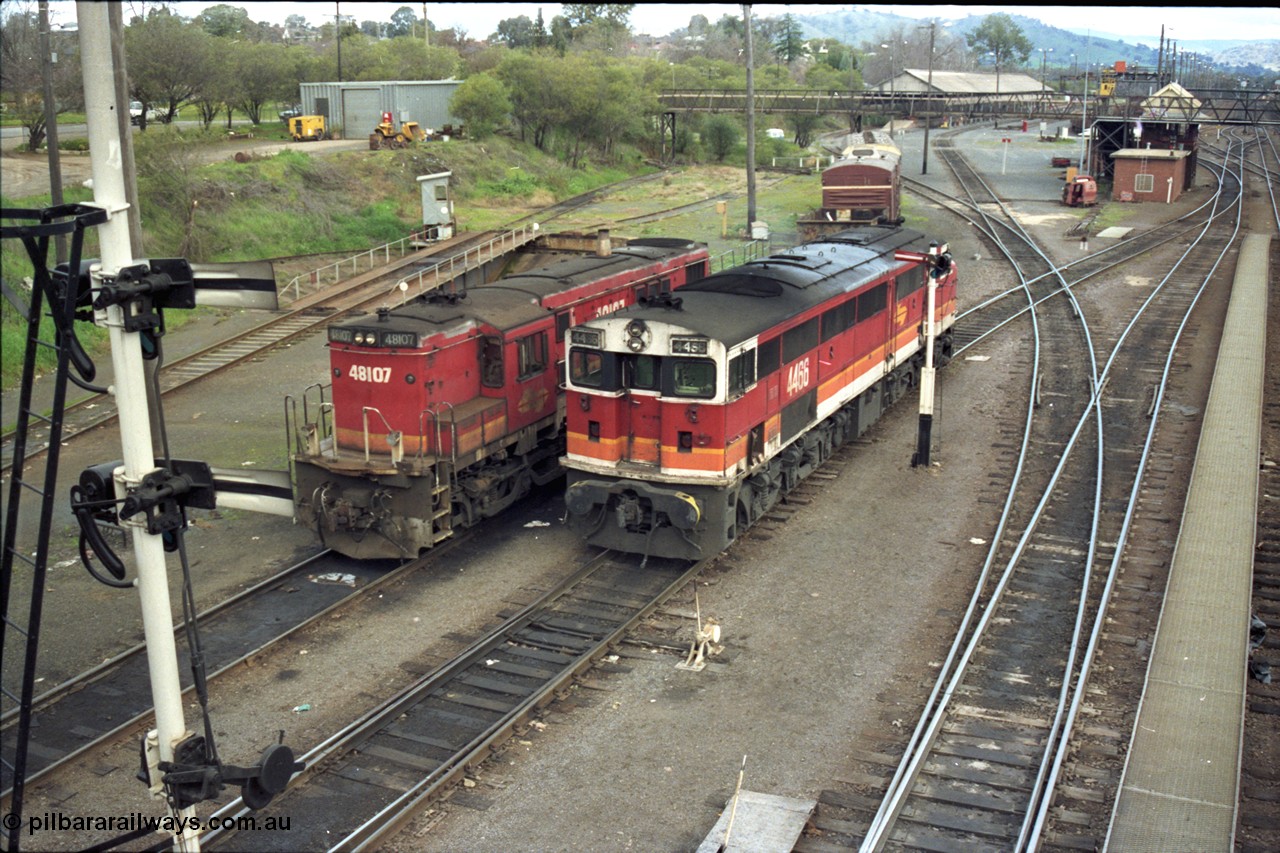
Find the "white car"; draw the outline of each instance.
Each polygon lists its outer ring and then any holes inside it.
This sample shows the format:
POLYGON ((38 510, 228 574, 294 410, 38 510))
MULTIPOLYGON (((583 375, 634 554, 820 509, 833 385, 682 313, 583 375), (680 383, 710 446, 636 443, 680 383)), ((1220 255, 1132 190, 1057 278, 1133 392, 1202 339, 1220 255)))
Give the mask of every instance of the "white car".
MULTIPOLYGON (((131 125, 137 125, 142 122, 143 106, 141 102, 137 101, 131 101, 129 107, 131 125)), ((146 109, 146 121, 148 124, 160 121, 160 115, 159 111, 153 108, 146 109)))

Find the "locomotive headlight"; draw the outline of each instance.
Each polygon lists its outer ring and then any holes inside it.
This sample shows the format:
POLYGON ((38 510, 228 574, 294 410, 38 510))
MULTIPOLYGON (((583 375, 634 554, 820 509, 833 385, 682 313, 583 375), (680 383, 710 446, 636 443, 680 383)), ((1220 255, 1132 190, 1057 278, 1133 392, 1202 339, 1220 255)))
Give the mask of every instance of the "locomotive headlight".
POLYGON ((627 336, 634 338, 639 338, 643 336, 647 329, 643 321, 636 319, 627 324, 626 330, 627 336))
POLYGON ((354 338, 354 342, 359 345, 363 345, 365 342, 365 334, 361 331, 357 331, 354 338))
POLYGON ((640 352, 644 349, 645 345, 643 338, 639 337, 632 337, 627 340, 627 347, 633 352, 640 352))

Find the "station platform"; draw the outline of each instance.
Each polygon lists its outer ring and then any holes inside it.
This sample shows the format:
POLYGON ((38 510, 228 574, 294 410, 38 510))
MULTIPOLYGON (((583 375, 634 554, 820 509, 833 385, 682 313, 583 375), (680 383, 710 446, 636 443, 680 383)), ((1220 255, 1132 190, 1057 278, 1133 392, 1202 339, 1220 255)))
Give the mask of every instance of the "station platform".
POLYGON ((1235 834, 1248 658, 1252 570, 1257 510, 1266 331, 1269 236, 1251 235, 1242 244, 1196 458, 1144 690, 1104 851, 1230 851, 1235 834))

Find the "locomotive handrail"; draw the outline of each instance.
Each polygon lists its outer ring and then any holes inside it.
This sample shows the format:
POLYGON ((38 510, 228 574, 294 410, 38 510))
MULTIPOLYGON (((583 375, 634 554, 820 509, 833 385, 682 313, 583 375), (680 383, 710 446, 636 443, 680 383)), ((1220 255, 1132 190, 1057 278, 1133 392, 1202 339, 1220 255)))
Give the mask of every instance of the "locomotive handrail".
POLYGON ((436 456, 443 456, 441 440, 439 412, 436 407, 447 407, 450 411, 450 435, 451 439, 450 454, 450 463, 456 463, 457 452, 457 422, 453 404, 447 401, 441 401, 432 403, 419 413, 419 441, 418 460, 421 461, 426 443, 426 426, 424 422, 424 416, 429 416, 435 425, 436 456))
POLYGON ((393 429, 383 414, 376 407, 366 406, 362 408, 362 429, 363 433, 366 463, 370 462, 370 436, 368 424, 369 420, 368 416, 370 412, 377 414, 378 418, 382 421, 388 432, 387 439, 393 464, 398 462, 403 450, 401 433, 393 429))
POLYGON ((483 243, 419 271, 415 276, 407 276, 396 283, 404 294, 401 304, 428 291, 439 288, 443 282, 451 280, 531 241, 537 237, 540 226, 536 222, 500 234, 483 243), (407 294, 409 286, 416 284, 416 292, 412 297, 407 294), (429 287, 423 284, 428 278, 433 280, 429 287))

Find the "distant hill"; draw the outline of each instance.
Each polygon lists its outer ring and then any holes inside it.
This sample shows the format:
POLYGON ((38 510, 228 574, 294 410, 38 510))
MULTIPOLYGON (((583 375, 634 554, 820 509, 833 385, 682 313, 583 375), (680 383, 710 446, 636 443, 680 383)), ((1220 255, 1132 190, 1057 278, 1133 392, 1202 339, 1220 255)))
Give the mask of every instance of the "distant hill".
MULTIPOLYGON (((1085 63, 1108 66, 1120 61, 1139 66, 1154 68, 1158 61, 1158 49, 1144 44, 1148 37, 1120 36, 1097 32, 1079 33, 1047 25, 1029 15, 1009 15, 1036 48, 1048 49, 1045 60, 1048 67, 1060 70, 1080 67, 1085 63)), ((831 38, 872 48, 894 33, 915 33, 922 25, 918 19, 856 7, 848 7, 817 15, 798 15, 794 17, 802 27, 805 38, 831 38)), ((1200 42, 1179 41, 1178 52, 1194 52, 1208 55, 1215 64, 1254 71, 1261 69, 1280 71, 1280 41, 1208 40, 1200 42)), ((968 15, 944 22, 948 33, 962 37, 981 26, 986 15, 968 15)), ((1038 65, 1040 55, 1038 49, 1028 63, 1029 68, 1038 65)), ((941 63, 950 67, 944 57, 941 63)))

